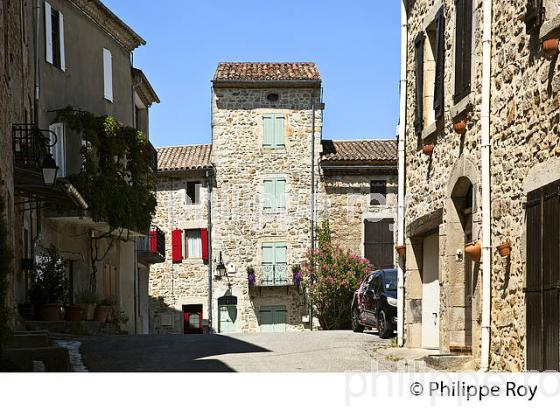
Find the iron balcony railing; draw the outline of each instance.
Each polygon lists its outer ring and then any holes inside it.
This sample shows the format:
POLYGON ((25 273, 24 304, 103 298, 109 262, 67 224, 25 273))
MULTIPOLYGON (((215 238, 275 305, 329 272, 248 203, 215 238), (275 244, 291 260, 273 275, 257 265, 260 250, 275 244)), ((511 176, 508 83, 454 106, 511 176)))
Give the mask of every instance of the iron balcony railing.
POLYGON ((155 227, 151 229, 149 234, 138 238, 137 245, 137 250, 139 259, 141 262, 149 264, 165 262, 165 234, 159 227, 155 227))
POLYGON ((56 143, 56 134, 49 130, 40 130, 33 124, 12 124, 12 142, 14 162, 15 167, 32 169, 36 170, 40 169, 42 162, 49 151, 56 143))
POLYGON ((262 280, 260 284, 262 286, 286 286, 292 283, 288 279, 288 269, 286 263, 278 263, 276 264, 262 264, 262 280))

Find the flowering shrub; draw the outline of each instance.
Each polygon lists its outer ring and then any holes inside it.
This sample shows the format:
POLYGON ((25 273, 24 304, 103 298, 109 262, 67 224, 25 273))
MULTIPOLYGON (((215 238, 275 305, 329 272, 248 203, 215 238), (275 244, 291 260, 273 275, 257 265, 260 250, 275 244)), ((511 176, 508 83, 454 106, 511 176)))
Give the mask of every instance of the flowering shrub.
POLYGON ((304 282, 308 288, 311 299, 316 311, 321 327, 326 330, 335 329, 345 329, 350 327, 351 323, 350 307, 353 294, 360 284, 365 275, 374 269, 368 260, 355 255, 351 251, 343 249, 333 244, 330 239, 330 230, 328 226, 328 222, 324 222, 318 229, 319 248, 308 252, 307 260, 303 265, 304 282))

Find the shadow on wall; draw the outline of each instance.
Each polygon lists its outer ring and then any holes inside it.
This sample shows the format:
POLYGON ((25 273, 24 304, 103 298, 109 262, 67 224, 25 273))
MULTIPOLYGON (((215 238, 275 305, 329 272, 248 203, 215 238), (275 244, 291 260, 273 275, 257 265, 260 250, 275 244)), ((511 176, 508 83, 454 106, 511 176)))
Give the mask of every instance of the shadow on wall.
POLYGON ((265 348, 230 337, 216 334, 206 334, 202 335, 168 335, 101 337, 91 337, 83 339, 81 349, 84 362, 89 371, 94 372, 232 372, 236 371, 219 360, 206 358, 218 355, 269 352, 265 348))

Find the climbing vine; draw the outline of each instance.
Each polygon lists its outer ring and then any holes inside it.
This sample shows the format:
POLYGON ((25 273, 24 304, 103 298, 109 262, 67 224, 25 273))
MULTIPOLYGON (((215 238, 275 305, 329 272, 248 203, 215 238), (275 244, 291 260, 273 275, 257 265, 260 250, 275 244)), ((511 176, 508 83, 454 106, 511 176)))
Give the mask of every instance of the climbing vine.
POLYGON ((9 322, 9 309, 6 303, 8 288, 9 275, 11 268, 12 255, 8 239, 8 232, 6 224, 4 198, 0 195, 0 349, 9 331, 8 320, 9 322))
POLYGON ((83 142, 81 151, 82 161, 81 171, 77 175, 70 176, 70 180, 88 203, 94 220, 107 222, 111 228, 109 232, 95 236, 90 234, 91 260, 90 290, 94 292, 96 288, 96 279, 97 265, 108 253, 114 242, 115 234, 121 238, 124 231, 134 231, 143 232, 148 231, 156 208, 155 185, 149 175, 151 156, 148 141, 144 134, 132 127, 124 126, 110 116, 97 116, 88 112, 75 110, 69 107, 58 113, 57 120, 63 122, 72 130, 82 136, 83 142), (99 240, 110 239, 110 243, 103 251, 99 251, 99 240))

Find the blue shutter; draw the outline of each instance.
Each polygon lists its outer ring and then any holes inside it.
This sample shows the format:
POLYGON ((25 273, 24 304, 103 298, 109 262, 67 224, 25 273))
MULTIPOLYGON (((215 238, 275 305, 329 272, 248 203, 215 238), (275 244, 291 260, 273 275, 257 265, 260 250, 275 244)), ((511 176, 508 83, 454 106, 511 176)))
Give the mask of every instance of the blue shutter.
POLYGON ((276 205, 275 204, 275 181, 273 180, 264 180, 264 204, 263 206, 265 211, 273 211, 276 205))
POLYGON ((270 243, 263 243, 262 248, 262 260, 263 280, 263 284, 272 284, 274 281, 274 265, 275 257, 274 244, 270 243))
POLYGON ((275 129, 274 120, 275 120, 274 116, 270 115, 266 115, 263 117, 264 127, 264 132, 263 145, 266 147, 273 147, 275 142, 275 139, 274 135, 275 129))
POLYGON ((282 179, 278 179, 277 181, 276 179, 275 190, 275 197, 276 203, 275 201, 276 208, 284 209, 286 207, 285 202, 285 189, 286 181, 282 179))
POLYGON ((285 141, 284 116, 282 115, 277 115, 275 116, 274 127, 274 146, 277 147, 282 147, 285 145, 285 141))

